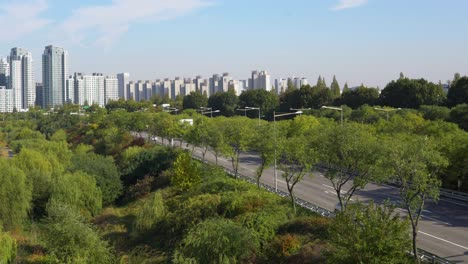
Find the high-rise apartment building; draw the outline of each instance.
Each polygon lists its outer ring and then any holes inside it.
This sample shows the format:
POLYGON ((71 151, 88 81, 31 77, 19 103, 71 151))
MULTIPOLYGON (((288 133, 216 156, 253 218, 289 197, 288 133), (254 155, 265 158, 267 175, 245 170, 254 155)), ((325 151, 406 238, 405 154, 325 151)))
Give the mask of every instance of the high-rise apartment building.
POLYGON ((1 58, 0 61, 0 86, 2 86, 7 87, 10 73, 10 65, 7 59, 3 58, 1 58))
POLYGON ((11 49, 11 51, 8 63, 9 63, 9 70, 8 87, 13 90, 14 106, 18 111, 22 109, 27 109, 30 107, 35 105, 36 96, 34 74, 32 54, 26 50, 21 48, 16 47, 11 49))
POLYGON ((61 48, 50 45, 45 47, 44 53, 42 57, 42 62, 43 70, 42 68, 43 82, 43 100, 42 107, 45 108, 52 107, 57 105, 61 105, 65 102, 66 98, 66 80, 68 76, 68 52, 61 48))
POLYGON ((283 78, 280 78, 275 80, 275 91, 277 95, 278 95, 285 92, 287 90, 288 86, 288 80, 283 78))
POLYGON ((128 73, 119 73, 118 75, 117 73, 118 85, 118 96, 119 98, 128 99, 127 87, 129 82, 130 76, 130 74, 128 73))
POLYGON ((5 89, 7 88, 4 86, 0 86, 0 112, 2 113, 9 112, 13 112, 14 107, 13 100, 13 90, 9 89, 5 89))
POLYGON ((180 77, 176 77, 175 80, 172 81, 170 93, 170 97, 171 99, 175 99, 179 94, 180 96, 181 87, 183 86, 184 82, 180 77))
POLYGON ((107 104, 110 100, 115 101, 119 99, 119 85, 118 78, 115 76, 108 76, 104 77, 104 96, 105 98, 104 103, 107 104))
POLYGON ((265 90, 270 91, 272 87, 271 82, 271 77, 268 73, 267 71, 262 71, 260 72, 256 71, 252 71, 252 77, 249 81, 249 89, 261 89, 265 90))

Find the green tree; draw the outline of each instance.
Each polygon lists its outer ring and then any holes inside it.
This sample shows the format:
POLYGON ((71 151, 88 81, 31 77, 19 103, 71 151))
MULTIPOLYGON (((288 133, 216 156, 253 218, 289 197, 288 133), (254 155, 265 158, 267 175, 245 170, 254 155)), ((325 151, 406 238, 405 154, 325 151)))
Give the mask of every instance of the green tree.
POLYGON ((139 207, 136 213, 135 228, 140 232, 145 232, 150 230, 156 225, 158 221, 162 220, 165 216, 167 212, 161 192, 156 192, 148 198, 141 207, 139 207))
POLYGON ((37 151, 24 148, 21 152, 14 157, 14 164, 25 173, 27 181, 26 180, 28 190, 32 191, 32 201, 33 211, 35 216, 42 216, 45 212, 45 206, 50 196, 52 186, 52 178, 62 171, 54 171, 53 163, 49 162, 48 157, 37 151))
POLYGON ((408 234, 409 225, 407 221, 401 221, 399 215, 395 213, 394 209, 388 205, 380 206, 372 203, 366 206, 361 203, 350 205, 346 211, 337 214, 330 229, 330 241, 334 248, 330 259, 332 263, 385 263, 389 264, 398 263, 407 263, 407 250, 411 243, 408 234))
POLYGON ((102 208, 102 194, 100 189, 96 185, 95 179, 91 176, 83 172, 79 171, 74 173, 67 173, 57 178, 53 179, 53 182, 51 196, 49 203, 60 203, 65 204, 78 211, 85 217, 89 218, 98 214, 102 208))
POLYGON ((193 160, 189 154, 185 152, 181 152, 178 156, 174 163, 173 168, 173 175, 171 178, 171 183, 178 188, 185 191, 191 189, 200 185, 201 181, 201 175, 199 164, 193 160))
POLYGON ((120 180, 120 174, 116 165, 112 157, 106 157, 92 153, 76 153, 72 158, 69 170, 73 172, 82 171, 94 177, 96 181, 97 187, 99 187, 102 193, 102 197, 103 205, 110 205, 119 197, 122 192, 122 184, 120 180))
POLYGON ((303 136, 296 136, 289 138, 285 138, 280 142, 279 163, 279 168, 282 172, 282 177, 285 179, 288 191, 291 199, 291 203, 295 214, 296 212, 296 207, 294 189, 297 184, 301 181, 306 174, 311 172, 312 166, 318 162, 318 153, 310 145, 310 140, 303 136))
POLYGON ((370 105, 375 105, 377 102, 379 97, 379 93, 377 89, 373 88, 369 88, 362 85, 361 86, 353 90, 349 90, 349 91, 343 93, 341 99, 341 104, 343 104, 355 109, 365 104, 370 105))
POLYGON ((261 160, 260 164, 256 171, 257 186, 260 190, 260 179, 262 176, 264 169, 271 165, 274 160, 274 152, 275 154, 274 147, 275 149, 274 140, 274 131, 271 124, 262 122, 260 126, 254 131, 253 130, 254 136, 252 141, 252 149, 258 152, 261 160))
POLYGON ((464 76, 453 82, 449 89, 447 96, 448 101, 450 106, 455 106, 459 104, 468 104, 468 77, 464 76))
POLYGON ((100 263, 104 264, 109 263, 115 263, 115 258, 109 244, 105 241, 101 239, 94 227, 86 223, 86 221, 81 215, 70 206, 53 202, 48 207, 48 215, 43 221, 41 225, 42 234, 42 238, 48 250, 50 255, 54 257, 58 263, 68 263, 72 264, 79 263, 100 263))
POLYGON ((376 137, 362 125, 355 123, 346 123, 342 125, 335 123, 318 128, 318 136, 315 145, 320 156, 320 160, 328 169, 325 176, 332 184, 342 209, 344 211, 355 192, 364 188, 370 182, 378 182, 384 180, 378 172, 380 167, 380 159, 382 150, 376 137), (347 190, 344 190, 344 186, 347 186, 347 190))
POLYGON ((9 235, 9 233, 7 233, 3 232, 1 225, 0 227, 0 263, 10 264, 11 263, 15 263, 17 248, 16 240, 9 235))
MULTIPOLYGON (((278 105, 278 97, 274 93, 261 89, 257 89, 253 90, 248 90, 243 92, 239 97, 239 102, 238 104, 239 108, 251 107, 255 107, 260 108, 262 114, 266 115, 270 115, 273 111, 278 105)), ((258 111, 257 110, 253 111, 246 112, 248 116, 254 118, 258 118, 258 111)))
POLYGON ((468 131, 468 104, 461 104, 454 107, 452 108, 450 114, 450 121, 460 125, 458 126, 466 131, 468 131))
POLYGON ((204 95, 199 92, 192 91, 189 95, 186 95, 183 99, 183 109, 199 109, 202 107, 206 107, 208 104, 208 98, 204 95))
POLYGON ((26 218, 31 205, 31 196, 32 198, 31 190, 28 186, 26 176, 24 172, 18 168, 10 161, 0 157, 0 201, 2 201, 0 204, 0 227, 2 224, 5 230, 9 230, 16 227, 20 227, 22 223, 26 218))
POLYGON ((215 94, 210 96, 208 100, 208 106, 212 108, 214 110, 212 111, 219 110, 221 114, 228 117, 233 116, 236 114, 236 110, 238 107, 238 98, 235 93, 236 92, 219 92, 215 94))
POLYGON ((190 230, 188 234, 184 239, 181 246, 175 254, 173 261, 175 263, 186 263, 191 260, 194 263, 241 263, 252 254, 258 245, 257 242, 248 230, 229 220, 221 219, 210 219, 199 224, 190 230))
POLYGON ((427 105, 421 105, 419 109, 419 111, 423 113, 423 117, 428 120, 449 120, 450 116, 450 109, 446 107, 441 106, 427 105))
POLYGON ((342 94, 349 91, 348 83, 346 82, 343 88, 342 94))
POLYGON ((332 96, 334 99, 339 98, 341 93, 339 84, 337 80, 336 81, 336 76, 333 76, 333 80, 330 87, 332 96))
POLYGON ((412 231, 412 243, 415 260, 419 263, 417 244, 418 225, 424 206, 426 199, 438 200, 439 194, 440 181, 437 176, 439 171, 448 165, 446 158, 440 155, 435 146, 434 142, 429 138, 414 135, 410 136, 399 136, 395 135, 385 143, 386 151, 384 167, 386 172, 394 178, 399 187, 399 195, 410 220, 412 231))
POLYGON ((226 145, 225 152, 231 159, 232 167, 236 178, 238 174, 239 162, 239 157, 241 152, 248 151, 253 137, 254 131, 254 126, 250 119, 247 119, 243 117, 234 117, 225 120, 223 132, 225 137, 225 141, 226 145))
POLYGON ((419 108, 420 105, 437 105, 441 104, 446 100, 446 96, 442 86, 427 81, 423 79, 411 80, 407 78, 403 78, 391 82, 383 89, 380 95, 383 104, 389 106, 397 108, 419 108))

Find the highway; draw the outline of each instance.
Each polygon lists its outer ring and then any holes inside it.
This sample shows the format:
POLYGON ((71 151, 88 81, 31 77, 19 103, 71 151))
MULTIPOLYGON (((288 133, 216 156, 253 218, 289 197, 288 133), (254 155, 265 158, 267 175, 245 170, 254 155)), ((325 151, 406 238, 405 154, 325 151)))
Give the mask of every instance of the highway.
MULTIPOLYGON (((431 201, 427 201, 419 226, 418 243, 418 247, 456 263, 468 263, 468 203, 441 198, 437 204, 431 201)), ((320 172, 313 172, 311 176, 307 176, 295 187, 294 192, 297 197, 333 212, 338 200, 329 180, 324 177, 320 172)), ((398 189, 392 186, 386 185, 368 184, 364 190, 358 191, 352 199, 365 202, 371 200, 381 202, 388 199, 396 203, 400 200, 398 196, 398 189)), ((253 153, 242 153, 240 157, 239 173, 245 176, 255 178, 255 172, 260 162, 259 157, 253 153)), ((261 182, 275 187, 274 178, 274 171, 271 167, 264 171, 261 182)), ((229 158, 222 157, 218 157, 218 165, 222 166, 228 169, 232 170, 232 165, 229 158)), ((278 170, 278 189, 282 190, 287 192, 286 184, 281 176, 281 172, 278 170)), ((215 162, 215 157, 211 152, 207 152, 206 156, 206 160, 213 163, 215 162)), ((194 155, 202 157, 201 149, 195 148, 194 155)), ((398 208, 396 209, 403 217, 406 215, 405 210, 398 208)), ((174 142, 175 146, 179 146, 179 142, 174 142)), ((187 148, 185 142, 182 147, 187 148)))

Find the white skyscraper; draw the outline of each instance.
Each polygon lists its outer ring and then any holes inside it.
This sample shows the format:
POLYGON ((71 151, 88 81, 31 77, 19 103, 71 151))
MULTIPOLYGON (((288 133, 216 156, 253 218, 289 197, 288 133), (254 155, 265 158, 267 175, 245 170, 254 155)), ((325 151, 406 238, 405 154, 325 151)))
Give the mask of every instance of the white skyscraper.
POLYGON ((9 88, 13 90, 14 106, 18 111, 22 109, 27 109, 30 107, 35 105, 36 96, 34 75, 32 54, 26 50, 21 48, 15 48, 11 49, 9 60, 10 73, 9 76, 9 88))
POLYGON ((50 45, 46 47, 43 55, 42 59, 43 89, 43 100, 42 107, 44 108, 53 107, 57 105, 61 105, 65 102, 66 98, 66 80, 68 76, 68 52, 61 48, 50 45))

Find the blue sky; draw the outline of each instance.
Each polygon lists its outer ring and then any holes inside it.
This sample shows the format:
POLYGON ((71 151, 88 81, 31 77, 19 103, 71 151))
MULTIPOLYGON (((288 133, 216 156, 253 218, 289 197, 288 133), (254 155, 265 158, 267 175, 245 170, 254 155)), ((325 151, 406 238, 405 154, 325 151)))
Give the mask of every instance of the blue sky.
POLYGON ((233 0, 104 0, 100 1, 26 0, 0 0, 0 24, 3 28, 0 40, 0 56, 6 56, 11 48, 17 46, 32 50, 36 66, 36 79, 41 81, 41 55, 45 46, 51 44, 65 47, 70 52, 70 72, 100 72, 107 73, 130 72, 133 79, 152 79, 168 77, 192 77, 198 74, 207 77, 213 73, 230 72, 235 78, 246 79, 252 69, 268 69, 273 77, 304 76, 315 82, 319 74, 325 76, 329 84, 334 73, 342 86, 347 81, 351 86, 358 85, 362 82, 367 85, 383 87, 402 72, 413 78, 423 77, 436 82, 451 79, 455 71, 468 75, 468 1, 464 0, 233 0))

